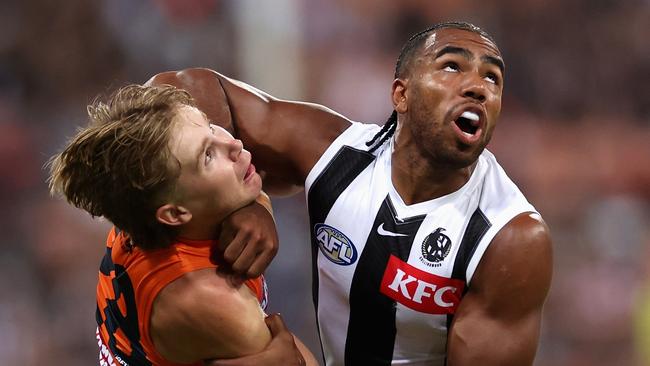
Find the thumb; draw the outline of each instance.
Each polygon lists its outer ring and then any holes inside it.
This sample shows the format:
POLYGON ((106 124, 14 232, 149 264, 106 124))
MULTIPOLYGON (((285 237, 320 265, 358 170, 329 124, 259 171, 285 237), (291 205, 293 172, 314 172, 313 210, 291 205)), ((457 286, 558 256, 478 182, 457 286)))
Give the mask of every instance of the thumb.
POLYGON ((274 339, 279 333, 285 332, 289 332, 289 331, 279 313, 270 315, 264 319, 267 325, 271 333, 274 339))

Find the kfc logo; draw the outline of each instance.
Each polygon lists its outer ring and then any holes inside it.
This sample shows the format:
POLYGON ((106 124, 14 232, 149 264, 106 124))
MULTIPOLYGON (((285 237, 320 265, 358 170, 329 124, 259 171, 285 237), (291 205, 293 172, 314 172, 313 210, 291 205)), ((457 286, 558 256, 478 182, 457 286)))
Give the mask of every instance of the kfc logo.
POLYGON ((417 311, 432 314, 454 314, 460 302, 464 287, 464 281, 435 275, 421 270, 404 262, 392 254, 383 276, 380 289, 382 293, 403 305, 417 311))

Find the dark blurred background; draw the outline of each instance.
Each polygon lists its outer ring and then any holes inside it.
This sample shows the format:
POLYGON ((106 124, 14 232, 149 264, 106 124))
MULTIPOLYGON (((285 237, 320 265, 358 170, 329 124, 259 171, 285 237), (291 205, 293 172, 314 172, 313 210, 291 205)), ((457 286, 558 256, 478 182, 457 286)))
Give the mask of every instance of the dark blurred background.
MULTIPOLYGON (((389 98, 394 64, 402 44, 414 33, 442 20, 469 20, 493 34, 505 57, 507 69, 503 114, 490 147, 512 178, 543 215, 552 229, 555 251, 554 281, 547 303, 536 365, 650 365, 650 118, 650 2, 646 0, 457 0, 451 1, 299 0, 112 0, 84 1, 4 0, 0 6, 0 197, 4 209, 0 214, 0 365, 90 365, 97 362, 94 315, 96 274, 109 224, 48 196, 43 165, 85 119, 85 105, 127 83, 141 83, 157 72, 194 66, 211 67, 283 98, 306 100, 326 105, 357 121, 383 123, 392 109, 389 98)), ((309 245, 303 195, 274 200, 282 248, 268 272, 271 311, 281 311, 289 325, 315 352, 319 351, 310 292, 309 245)))

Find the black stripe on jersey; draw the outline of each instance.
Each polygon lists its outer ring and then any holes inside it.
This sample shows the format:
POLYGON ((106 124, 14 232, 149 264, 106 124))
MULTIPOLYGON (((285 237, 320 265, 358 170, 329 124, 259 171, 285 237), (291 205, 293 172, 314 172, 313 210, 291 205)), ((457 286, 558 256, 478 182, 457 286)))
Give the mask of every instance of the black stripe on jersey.
MULTIPOLYGON (((467 284, 466 272, 470 261, 474 254, 478 244, 492 224, 491 223, 479 208, 477 208, 472 215, 469 221, 461 242, 454 264, 451 278, 463 280, 466 284, 464 291, 466 293, 469 287, 467 284)), ((453 314, 449 314, 447 317, 447 329, 449 329, 453 320, 453 314)))
MULTIPOLYGON (((343 146, 316 179, 310 188, 308 195, 309 213, 312 223, 323 223, 332 206, 339 196, 360 173, 375 159, 374 155, 366 151, 353 148, 349 146, 343 146)), ((317 243, 314 238, 315 247, 317 247, 317 243)))
POLYGON ((104 256, 101 261, 99 270, 103 275, 108 276, 110 275, 110 272, 114 270, 114 267, 111 256, 112 256, 112 249, 107 247, 106 252, 104 256))
MULTIPOLYGON (((492 224, 478 207, 471 216, 464 234, 455 260, 451 278, 464 280, 467 284, 466 271, 470 261, 480 241, 492 224)), ((467 290, 467 285, 465 289, 467 290)))
POLYGON ((101 327, 102 324, 104 323, 102 318, 101 316, 101 312, 99 308, 99 305, 96 305, 96 313, 95 313, 97 325, 101 327))
POLYGON ((108 331, 109 335, 108 346, 113 354, 119 357, 130 365, 137 366, 150 366, 151 364, 147 358, 140 342, 140 338, 138 316, 133 286, 126 270, 123 266, 114 264, 111 258, 112 249, 108 248, 100 267, 100 271, 108 269, 115 271, 115 278, 113 278, 111 283, 115 294, 115 299, 107 299, 107 307, 102 310, 106 319, 105 324, 102 323, 102 319, 97 306, 96 318, 99 326, 105 325, 108 331), (130 342, 131 354, 127 355, 117 347, 117 341, 114 334, 121 329, 130 342), (126 306, 126 315, 123 316, 118 304, 120 297, 124 297, 124 303, 126 306))
POLYGON ((387 195, 375 219, 364 249, 359 258, 352 281, 350 289, 350 315, 345 350, 345 365, 390 365, 392 361, 396 329, 395 319, 396 315, 396 302, 380 292, 381 282, 390 257, 394 255, 407 262, 415 236, 426 215, 417 216, 402 220, 396 219, 396 214, 389 197, 387 195), (405 236, 386 236, 380 235, 378 230, 381 225, 385 231, 405 236))
MULTIPOLYGON (((312 243, 312 293, 315 310, 318 311, 318 289, 319 285, 317 261, 318 253, 318 243, 313 229, 316 224, 323 223, 334 203, 340 195, 361 172, 375 159, 374 155, 364 150, 357 149, 347 146, 343 146, 316 179, 310 188, 307 197, 310 222, 310 235, 312 243)), ((317 318, 317 327, 319 327, 317 318)))

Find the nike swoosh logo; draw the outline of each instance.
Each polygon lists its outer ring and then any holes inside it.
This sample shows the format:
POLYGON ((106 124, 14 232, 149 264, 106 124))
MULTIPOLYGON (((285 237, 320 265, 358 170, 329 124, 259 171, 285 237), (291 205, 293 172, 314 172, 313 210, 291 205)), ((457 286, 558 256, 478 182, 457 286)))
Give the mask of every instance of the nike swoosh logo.
POLYGON ((397 233, 388 231, 383 228, 384 223, 382 223, 379 227, 378 225, 377 232, 378 234, 384 236, 389 236, 398 237, 403 236, 401 237, 408 236, 409 235, 397 233))

